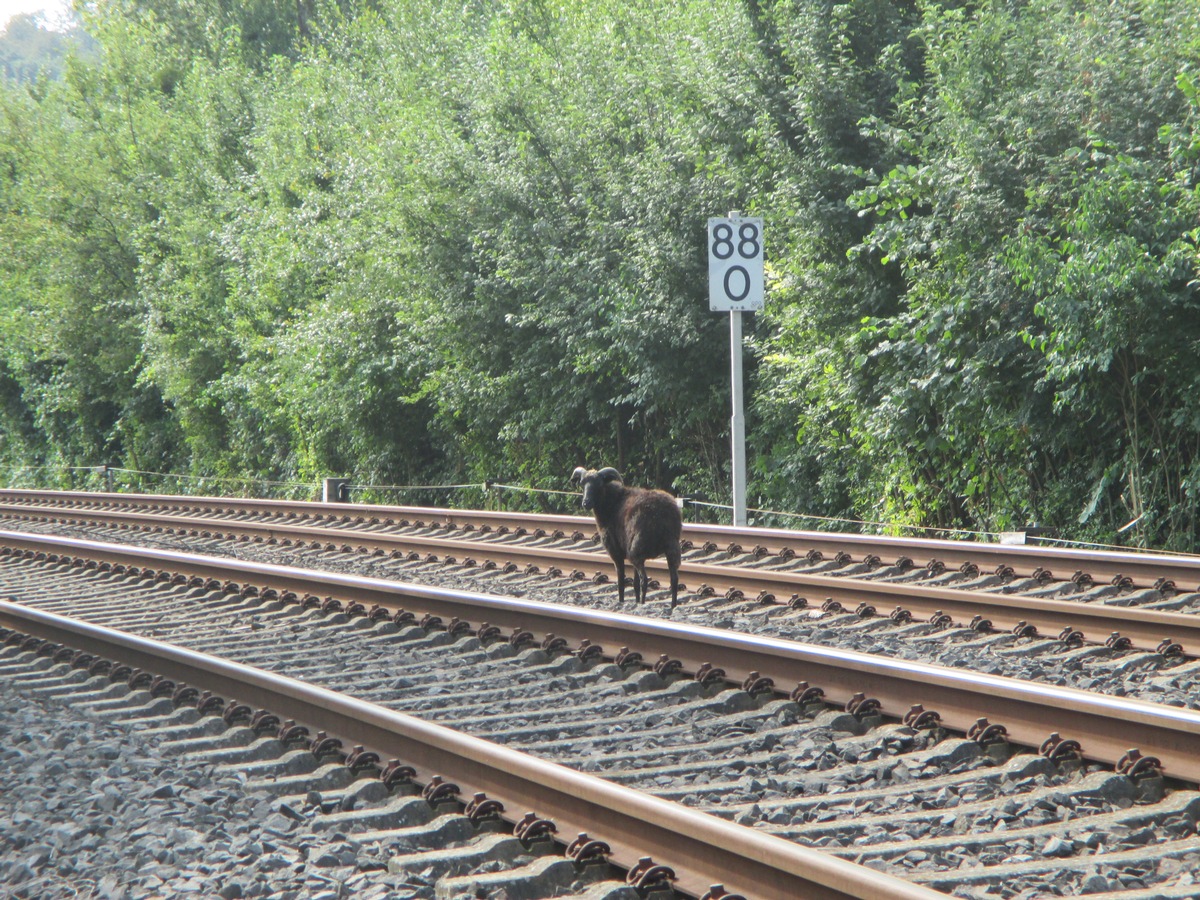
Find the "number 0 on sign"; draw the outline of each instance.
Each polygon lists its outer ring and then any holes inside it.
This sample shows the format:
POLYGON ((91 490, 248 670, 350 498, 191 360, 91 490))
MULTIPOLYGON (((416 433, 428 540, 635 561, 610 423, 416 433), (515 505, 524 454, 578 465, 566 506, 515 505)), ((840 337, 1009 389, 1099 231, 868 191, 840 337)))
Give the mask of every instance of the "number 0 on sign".
POLYGON ((708 219, 710 311, 754 311, 764 309, 764 264, 762 218, 725 217, 708 219))

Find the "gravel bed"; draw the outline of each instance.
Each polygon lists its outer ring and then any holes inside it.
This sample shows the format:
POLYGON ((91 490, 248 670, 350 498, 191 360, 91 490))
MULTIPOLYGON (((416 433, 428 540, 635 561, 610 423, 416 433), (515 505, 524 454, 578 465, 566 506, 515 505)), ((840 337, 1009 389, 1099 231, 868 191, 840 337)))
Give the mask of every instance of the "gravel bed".
POLYGON ((397 890, 410 897, 433 897, 432 886, 368 875, 318 863, 310 850, 330 845, 328 839, 298 825, 281 835, 272 827, 272 797, 247 793, 237 778, 177 764, 133 730, 78 712, 70 706, 16 691, 5 677, 0 677, 0 891, 15 898, 96 897, 112 900, 169 896, 310 898, 324 900, 353 896, 382 899, 397 890))
MULTIPOLYGON (((186 759, 173 749, 159 718, 134 705, 123 723, 46 695, 44 689, 31 688, 26 662, 46 669, 49 661, 7 649, 0 652, 0 896, 22 900, 83 897, 122 900, 171 897, 236 898, 270 897, 276 900, 438 900, 551 896, 598 900, 638 900, 635 891, 613 882, 535 890, 550 868, 571 865, 559 859, 535 860, 509 838, 505 844, 493 836, 476 837, 461 815, 441 816, 433 828, 355 836, 326 826, 323 814, 331 795, 340 811, 355 808, 336 794, 302 789, 300 798, 282 796, 272 783, 254 783, 239 767, 217 766, 196 753, 186 759)), ((363 805, 379 805, 392 799, 377 789, 363 805)))

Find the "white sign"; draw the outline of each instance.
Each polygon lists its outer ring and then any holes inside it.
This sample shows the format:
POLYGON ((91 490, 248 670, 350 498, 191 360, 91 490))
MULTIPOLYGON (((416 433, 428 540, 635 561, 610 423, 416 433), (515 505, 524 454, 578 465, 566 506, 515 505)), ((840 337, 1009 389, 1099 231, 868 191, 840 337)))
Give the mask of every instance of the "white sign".
POLYGON ((708 225, 710 311, 751 311, 762 310, 764 306, 764 276, 763 221, 761 217, 749 218, 732 216, 724 218, 709 218, 708 225))

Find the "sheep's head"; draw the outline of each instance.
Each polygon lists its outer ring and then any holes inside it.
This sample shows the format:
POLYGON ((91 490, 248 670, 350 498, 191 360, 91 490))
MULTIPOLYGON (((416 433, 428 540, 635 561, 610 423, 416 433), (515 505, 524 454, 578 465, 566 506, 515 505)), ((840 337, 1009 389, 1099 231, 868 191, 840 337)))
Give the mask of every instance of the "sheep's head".
POLYGON ((608 482, 622 482, 622 477, 616 469, 611 467, 606 467, 599 470, 587 470, 582 467, 577 467, 573 472, 571 478, 572 482, 578 481, 583 487, 582 505, 584 509, 589 510, 595 509, 597 493, 608 482))

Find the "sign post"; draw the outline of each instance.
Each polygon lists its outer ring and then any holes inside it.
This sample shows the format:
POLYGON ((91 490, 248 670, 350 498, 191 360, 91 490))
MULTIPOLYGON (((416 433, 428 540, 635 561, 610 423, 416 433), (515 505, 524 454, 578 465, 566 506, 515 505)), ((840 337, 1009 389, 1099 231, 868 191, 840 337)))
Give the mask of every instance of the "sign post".
POLYGON ((731 212, 728 217, 708 219, 709 281, 710 310, 730 312, 732 400, 731 434, 732 456, 733 526, 747 525, 746 498, 745 421, 744 416, 742 362, 742 312, 762 310, 764 303, 764 265, 762 217, 742 218, 738 212, 731 212))

